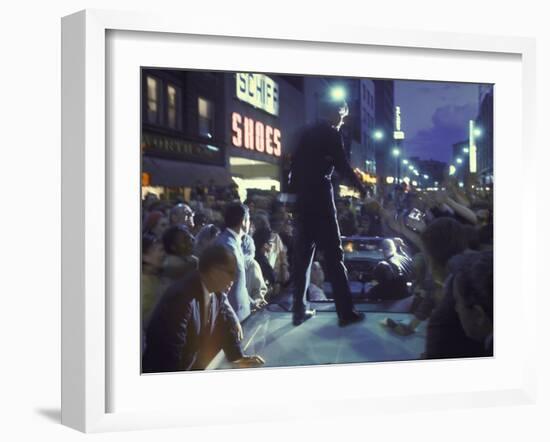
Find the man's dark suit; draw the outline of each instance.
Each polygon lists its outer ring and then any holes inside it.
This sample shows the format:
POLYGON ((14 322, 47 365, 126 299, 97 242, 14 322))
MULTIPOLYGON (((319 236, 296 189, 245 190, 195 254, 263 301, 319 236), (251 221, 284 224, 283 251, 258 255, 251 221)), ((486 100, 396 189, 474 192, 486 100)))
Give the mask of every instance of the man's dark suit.
POLYGON ((305 130, 292 159, 290 179, 290 191, 296 193, 296 228, 294 250, 294 299, 293 310, 295 315, 299 316, 304 313, 306 307, 305 300, 306 292, 309 282, 310 270, 316 247, 320 248, 324 254, 328 279, 332 284, 336 309, 340 319, 348 319, 352 315, 353 307, 348 282, 346 269, 343 262, 343 254, 332 186, 332 174, 335 169, 341 177, 347 180, 355 187, 364 193, 363 186, 351 167, 345 155, 341 134, 328 123, 320 123, 305 130))
POLYGON ((143 357, 142 372, 147 373, 204 369, 219 351, 223 349, 228 359, 232 361, 244 357, 238 338, 235 314, 228 302, 225 294, 216 294, 211 297, 208 322, 205 323, 205 296, 198 271, 193 271, 188 277, 173 284, 165 293, 153 311, 146 333, 146 347, 143 357))

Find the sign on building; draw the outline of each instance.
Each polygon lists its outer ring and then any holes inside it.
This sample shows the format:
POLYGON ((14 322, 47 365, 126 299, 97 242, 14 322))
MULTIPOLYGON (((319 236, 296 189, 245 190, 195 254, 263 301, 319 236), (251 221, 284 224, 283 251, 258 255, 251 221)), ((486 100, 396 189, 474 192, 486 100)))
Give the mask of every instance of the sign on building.
POLYGON ((263 74, 247 73, 236 73, 236 95, 238 99, 245 102, 274 116, 278 116, 279 112, 279 87, 277 83, 269 77, 263 74))

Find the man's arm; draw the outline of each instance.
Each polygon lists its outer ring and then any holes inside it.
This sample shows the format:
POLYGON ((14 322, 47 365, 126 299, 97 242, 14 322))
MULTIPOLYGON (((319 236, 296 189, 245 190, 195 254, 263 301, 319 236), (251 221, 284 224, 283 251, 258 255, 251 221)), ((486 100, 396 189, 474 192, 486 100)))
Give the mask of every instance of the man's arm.
POLYGON ((331 132, 327 141, 328 145, 329 154, 333 159, 335 167, 339 175, 347 179, 352 185, 355 188, 360 192, 363 197, 366 193, 366 190, 362 183, 350 165, 346 156, 341 135, 338 131, 331 129, 331 132))
POLYGON ((224 332, 224 336, 222 342, 222 348, 228 359, 228 360, 233 361, 242 358, 244 355, 240 343, 243 338, 242 328, 237 316, 229 302, 225 293, 221 294, 222 299, 220 315, 224 332))
MULTIPOLYGON (((228 302, 223 302, 221 309, 221 317, 224 335, 222 342, 222 348, 228 360, 232 362, 241 368, 254 368, 262 365, 266 362, 261 357, 256 355, 250 356, 245 355, 241 345, 241 342, 243 338, 241 326, 237 319, 235 323, 236 314, 231 314, 232 308, 228 302)), ((225 294, 221 295, 225 298, 227 298, 225 294)))

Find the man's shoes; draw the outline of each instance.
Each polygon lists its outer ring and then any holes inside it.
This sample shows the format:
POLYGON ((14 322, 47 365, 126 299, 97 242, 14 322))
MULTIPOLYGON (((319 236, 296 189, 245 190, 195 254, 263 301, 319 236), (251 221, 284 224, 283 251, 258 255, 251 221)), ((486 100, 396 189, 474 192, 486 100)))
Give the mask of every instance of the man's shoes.
POLYGON ((293 314, 293 326, 297 326, 310 319, 316 315, 316 311, 313 309, 311 310, 305 310, 302 314, 296 315, 298 314, 293 314))
POLYGON ((366 316, 365 315, 365 314, 361 312, 353 311, 351 315, 344 318, 340 318, 339 321, 339 325, 340 327, 344 327, 364 320, 366 316))

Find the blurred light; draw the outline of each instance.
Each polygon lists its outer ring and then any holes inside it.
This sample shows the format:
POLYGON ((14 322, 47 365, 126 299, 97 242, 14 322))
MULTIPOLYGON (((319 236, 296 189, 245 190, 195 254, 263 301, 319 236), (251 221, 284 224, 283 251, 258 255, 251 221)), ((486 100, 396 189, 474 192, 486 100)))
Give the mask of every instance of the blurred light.
POLYGON ((344 100, 346 97, 346 92, 344 88, 340 86, 336 86, 331 89, 330 94, 331 98, 336 101, 344 100))
POLYGON ((463 162, 463 160, 461 158, 457 158, 456 161, 458 164, 462 164, 463 162))
POLYGON ((419 174, 418 170, 415 169, 413 172, 416 176, 419 176, 419 174))
POLYGON ((417 186, 418 182, 417 184, 417 181, 412 181, 412 185, 415 186, 417 186))
POLYGON ((454 175, 456 171, 456 167, 455 166, 451 164, 449 167, 449 175, 454 175))
POLYGON ((483 132, 481 128, 477 127, 475 127, 474 130, 474 136, 477 138, 482 136, 483 134, 483 132))
POLYGON ((389 184, 393 184, 394 182, 394 178, 392 177, 388 177, 387 176, 386 181, 389 184))
POLYGON ((403 162, 403 164, 407 165, 409 162, 407 159, 404 159, 403 162))
POLYGON ((395 148, 394 148, 392 152, 393 156, 397 157, 401 154, 400 153, 399 149, 395 148))
POLYGON ((382 130, 375 130, 373 133, 373 138, 376 140, 382 140, 384 138, 384 134, 382 130))
POLYGON ((462 187, 460 188, 464 187, 464 183, 463 182, 459 182, 459 187, 462 187))
POLYGON ((439 184, 438 180, 437 182, 436 180, 434 183, 435 186, 438 186, 439 184))
POLYGON ((429 176, 426 174, 423 175, 424 179, 429 179, 429 176))
POLYGON ((411 179, 407 176, 403 178, 403 182, 407 182, 405 183, 409 184, 411 180, 409 180, 411 179))
POLYGON ((468 147, 464 147, 463 150, 464 153, 468 153, 469 152, 469 148, 468 147))
POLYGON ((411 172, 414 168, 414 166, 413 165, 409 165, 409 170, 411 170, 411 172))

